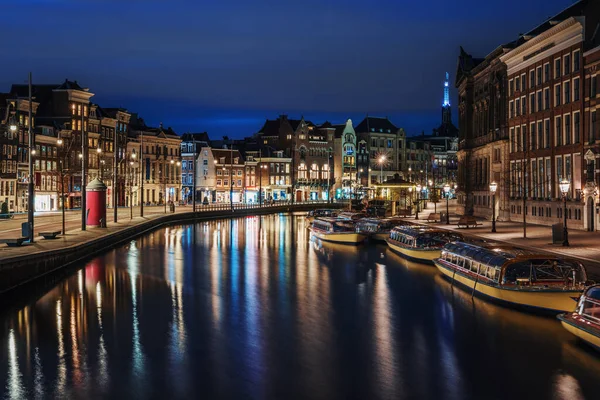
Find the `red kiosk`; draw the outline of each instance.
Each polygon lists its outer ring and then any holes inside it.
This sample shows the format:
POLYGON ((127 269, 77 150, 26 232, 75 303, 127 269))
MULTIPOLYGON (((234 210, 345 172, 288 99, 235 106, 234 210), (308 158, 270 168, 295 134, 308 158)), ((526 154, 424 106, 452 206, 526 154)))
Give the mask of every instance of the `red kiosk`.
POLYGON ((97 179, 95 179, 89 183, 86 188, 87 212, 87 226, 106 227, 106 195, 107 187, 104 183, 97 179))

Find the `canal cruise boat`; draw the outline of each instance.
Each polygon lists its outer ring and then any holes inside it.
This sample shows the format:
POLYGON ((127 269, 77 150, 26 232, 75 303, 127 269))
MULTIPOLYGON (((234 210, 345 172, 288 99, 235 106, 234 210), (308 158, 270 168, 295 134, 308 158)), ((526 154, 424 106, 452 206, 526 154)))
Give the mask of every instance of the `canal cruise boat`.
POLYGON ((433 262, 444 276, 480 296, 506 304, 535 311, 556 313, 573 310, 584 288, 587 277, 585 269, 582 264, 576 261, 555 256, 535 254, 522 249, 503 247, 485 247, 463 242, 447 243, 442 250, 441 256, 433 262))
POLYGON ((389 247, 394 251, 407 258, 417 261, 432 264, 433 260, 440 257, 441 250, 446 243, 463 239, 462 235, 454 232, 413 225, 407 226, 396 226, 390 231, 389 236, 386 240, 389 247))
POLYGON ((336 218, 325 218, 316 218, 310 228, 312 236, 325 241, 343 244, 352 244, 354 245, 362 243, 367 238, 367 234, 356 232, 355 224, 353 221, 336 218))
POLYGON ((317 210, 312 210, 307 213, 306 219, 310 226, 315 218, 324 217, 337 217, 339 210, 331 209, 315 209, 317 210))
POLYGON ((410 223, 400 218, 363 218, 357 221, 356 226, 357 232, 366 233, 370 239, 385 242, 389 236, 391 231, 394 227, 411 225, 410 223))
POLYGON ((561 322, 563 327, 568 331, 592 346, 600 352, 600 285, 593 285, 588 288, 580 298, 577 306, 574 312, 559 315, 558 318, 561 322))

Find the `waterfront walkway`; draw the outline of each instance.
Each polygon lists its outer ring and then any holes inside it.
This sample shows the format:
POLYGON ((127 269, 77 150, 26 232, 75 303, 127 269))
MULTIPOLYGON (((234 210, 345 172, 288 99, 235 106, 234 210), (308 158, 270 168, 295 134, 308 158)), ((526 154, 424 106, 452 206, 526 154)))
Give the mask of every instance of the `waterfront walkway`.
MULTIPOLYGON (((450 225, 447 225, 445 220, 440 223, 430 223, 426 221, 429 214, 433 212, 433 204, 419 213, 419 220, 415 220, 414 215, 406 220, 440 228, 453 230, 469 236, 505 243, 516 246, 577 258, 583 261, 596 275, 600 275, 600 232, 592 232, 570 229, 568 237, 570 246, 565 248, 560 244, 552 244, 552 231, 550 226, 527 224, 526 238, 523 237, 523 222, 496 222, 496 233, 491 233, 491 221, 478 219, 479 227, 466 229, 457 227, 459 216, 455 215, 453 207, 450 208, 450 225)), ((445 211, 445 207, 438 203, 437 212, 445 211)))
MULTIPOLYGON (((9 258, 22 256, 46 251, 57 250, 74 246, 117 233, 122 230, 162 217, 192 212, 192 206, 177 206, 174 213, 165 210, 163 206, 146 206, 144 210, 144 217, 139 216, 139 207, 133 207, 133 218, 130 218, 130 208, 118 208, 118 223, 113 222, 113 209, 107 209, 107 228, 87 227, 86 231, 81 231, 81 212, 78 210, 65 212, 65 235, 59 235, 56 239, 47 240, 37 234, 40 232, 54 232, 62 230, 62 216, 61 212, 39 213, 35 218, 35 239, 33 244, 25 243, 19 247, 10 247, 0 243, 0 262, 9 258)), ((12 219, 0 220, 0 239, 5 239, 21 237, 21 224, 27 221, 27 214, 19 214, 12 219)), ((207 206, 197 205, 196 209, 198 216, 223 211, 223 217, 231 216, 231 209, 229 204, 220 204, 207 206)), ((266 205, 262 207, 239 204, 234 204, 235 210, 255 210, 259 213, 264 213, 269 211, 280 212, 282 208, 290 204, 276 203, 272 205, 266 205)), ((314 204, 322 207, 327 203, 300 203, 307 206, 314 204)))

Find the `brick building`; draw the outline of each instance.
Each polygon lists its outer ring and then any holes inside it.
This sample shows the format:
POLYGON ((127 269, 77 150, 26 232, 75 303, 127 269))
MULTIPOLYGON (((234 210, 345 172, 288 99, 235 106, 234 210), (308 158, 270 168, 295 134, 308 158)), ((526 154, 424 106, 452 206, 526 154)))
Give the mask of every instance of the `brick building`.
POLYGON ((531 222, 549 225, 561 221, 563 216, 562 197, 558 183, 565 179, 570 182, 567 212, 570 227, 582 229, 586 224, 582 199, 583 179, 583 157, 584 143, 583 132, 584 104, 582 92, 584 78, 583 53, 590 44, 600 16, 600 3, 592 1, 581 1, 576 3, 519 38, 514 49, 500 57, 507 67, 509 93, 508 102, 510 201, 510 217, 514 220, 521 220, 525 217, 531 222))
POLYGON ((600 44, 584 53, 584 83, 583 87, 584 99, 584 122, 583 126, 584 134, 584 161, 585 183, 584 187, 585 227, 588 231, 600 230, 600 214, 599 216, 600 202, 599 192, 600 184, 600 122, 598 119, 600 115, 600 44))

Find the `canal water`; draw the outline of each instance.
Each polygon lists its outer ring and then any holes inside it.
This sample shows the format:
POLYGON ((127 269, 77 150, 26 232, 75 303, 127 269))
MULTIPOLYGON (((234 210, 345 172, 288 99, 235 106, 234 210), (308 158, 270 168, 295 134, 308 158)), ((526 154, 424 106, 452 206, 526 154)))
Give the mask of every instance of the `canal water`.
POLYGON ((141 237, 85 263, 49 290, 22 289, 18 303, 4 302, 0 319, 0 376, 3 398, 84 398, 360 399, 600 399, 600 356, 575 340, 552 318, 529 315, 490 304, 450 285, 432 267, 405 261, 383 245, 343 246, 310 241, 303 217, 280 214, 209 222, 166 228, 141 237))

